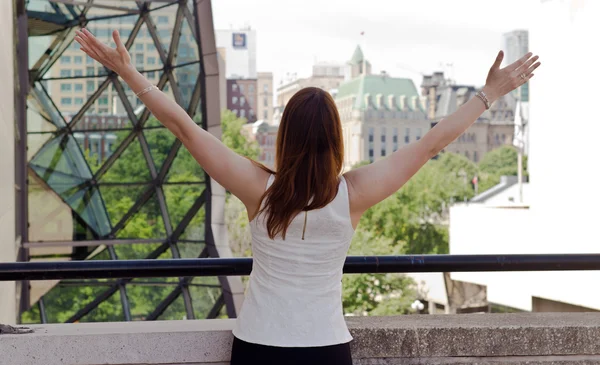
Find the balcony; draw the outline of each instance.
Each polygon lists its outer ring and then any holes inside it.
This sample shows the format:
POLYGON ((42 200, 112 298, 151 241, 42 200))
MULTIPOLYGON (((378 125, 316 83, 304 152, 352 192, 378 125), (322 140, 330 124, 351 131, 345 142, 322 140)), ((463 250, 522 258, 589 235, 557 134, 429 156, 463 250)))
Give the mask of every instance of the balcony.
MULTIPOLYGON (((590 313, 564 314, 443 315, 439 316, 370 317, 348 317, 348 325, 353 336, 352 351, 356 365, 422 364, 600 364, 600 315, 590 313)), ((41 325, 33 326, 34 334, 0 335, 0 364, 39 365, 95 365, 100 364, 137 365, 146 364, 195 365, 204 364, 223 365, 229 363, 234 319, 218 320, 76 324, 41 325)))

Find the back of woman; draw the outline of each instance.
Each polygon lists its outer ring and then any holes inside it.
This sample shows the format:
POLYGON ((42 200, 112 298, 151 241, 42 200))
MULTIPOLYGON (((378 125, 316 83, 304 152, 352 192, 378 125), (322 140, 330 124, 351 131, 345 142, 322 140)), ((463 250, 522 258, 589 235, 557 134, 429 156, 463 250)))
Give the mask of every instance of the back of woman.
MULTIPOLYGON (((244 304, 234 331, 236 337, 247 342, 262 343, 285 347, 303 347, 332 345, 350 341, 351 337, 345 325, 341 303, 341 289, 342 269, 354 231, 351 223, 347 185, 343 176, 340 180, 338 192, 334 199, 325 207, 297 215, 291 222, 287 230, 285 240, 280 237, 273 239, 269 237, 265 218, 260 216, 251 221, 253 259, 254 263, 244 304), (306 313, 310 313, 310 318, 306 318, 306 313)), ((273 174, 269 181, 269 187, 274 178, 273 174)))
MULTIPOLYGON (((430 159, 463 133, 495 100, 527 82, 540 64, 530 53, 505 68, 500 68, 504 53, 499 53, 487 76, 485 87, 455 112, 440 122, 422 138, 369 165, 342 174, 344 155, 341 121, 334 101, 329 93, 317 88, 302 89, 292 97, 285 109, 278 131, 276 157, 276 172, 236 154, 196 124, 184 110, 148 81, 131 63, 131 58, 117 31, 112 32, 116 47, 112 49, 99 41, 85 28, 76 35, 82 51, 119 75, 151 111, 184 145, 209 175, 244 203, 251 219, 254 263, 245 300, 234 331, 231 364, 309 364, 352 365, 349 343, 352 339, 344 321, 341 297, 342 267, 354 230, 362 214, 369 208, 396 192, 430 159)), ((361 134, 353 128, 351 132, 361 134)))

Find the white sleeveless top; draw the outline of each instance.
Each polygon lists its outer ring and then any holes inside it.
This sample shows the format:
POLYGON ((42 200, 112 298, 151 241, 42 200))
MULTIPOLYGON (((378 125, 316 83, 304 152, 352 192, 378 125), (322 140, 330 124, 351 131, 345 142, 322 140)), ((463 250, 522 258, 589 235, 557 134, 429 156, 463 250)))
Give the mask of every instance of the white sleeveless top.
MULTIPOLYGON (((243 305, 232 334, 245 342, 282 347, 315 347, 346 343, 352 340, 344 319, 342 307, 342 270, 354 231, 351 223, 347 183, 341 176, 338 193, 334 200, 322 209, 308 211, 304 241, 302 237, 304 225, 304 212, 293 219, 287 231, 285 241, 278 237, 273 240, 268 237, 264 214, 251 221, 253 266, 243 305)), ((272 184, 275 176, 269 176, 267 188, 272 184)))

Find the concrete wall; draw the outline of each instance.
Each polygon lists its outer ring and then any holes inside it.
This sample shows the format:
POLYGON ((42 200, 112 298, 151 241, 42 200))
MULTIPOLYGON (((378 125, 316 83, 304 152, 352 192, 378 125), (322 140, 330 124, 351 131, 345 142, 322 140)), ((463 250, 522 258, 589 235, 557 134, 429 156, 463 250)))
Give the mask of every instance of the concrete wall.
MULTIPOLYGON (((600 364, 600 314, 590 313, 571 314, 453 315, 386 317, 348 317, 348 325, 354 339, 351 345, 355 365, 443 364, 519 365, 556 364, 600 364)), ((34 327, 34 334, 0 335, 0 365, 92 365, 103 364, 136 365, 145 364, 196 365, 203 364, 224 365, 229 363, 234 320, 202 320, 198 321, 146 322, 44 325, 34 327)))
MULTIPOLYGON (((15 116, 14 111, 14 56, 13 33, 14 29, 13 18, 13 1, 0 1, 0 34, 4 35, 0 40, 0 79, 2 83, 0 90, 0 169, 2 176, 0 180, 0 262, 7 262, 16 261, 17 252, 15 242, 15 219, 14 140, 15 136, 14 131, 15 116)), ((16 301, 15 296, 16 290, 14 282, 0 282, 0 323, 14 323, 16 319, 16 301)))

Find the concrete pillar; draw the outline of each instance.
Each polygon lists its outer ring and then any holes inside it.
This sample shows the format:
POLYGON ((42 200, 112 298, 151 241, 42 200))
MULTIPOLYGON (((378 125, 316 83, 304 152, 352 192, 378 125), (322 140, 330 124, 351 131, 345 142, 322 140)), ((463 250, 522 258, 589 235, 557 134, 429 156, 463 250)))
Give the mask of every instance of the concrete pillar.
MULTIPOLYGON (((0 38, 0 79, 3 85, 0 89, 0 171, 2 171, 2 178, 0 178, 0 262, 12 262, 16 261, 17 252, 15 240, 15 186, 14 173, 15 165, 14 150, 15 126, 14 99, 14 35, 13 0, 8 1, 0 1, 0 33, 5 36, 0 38)), ((0 323, 9 324, 15 324, 17 316, 16 286, 14 282, 0 282, 0 323)))

